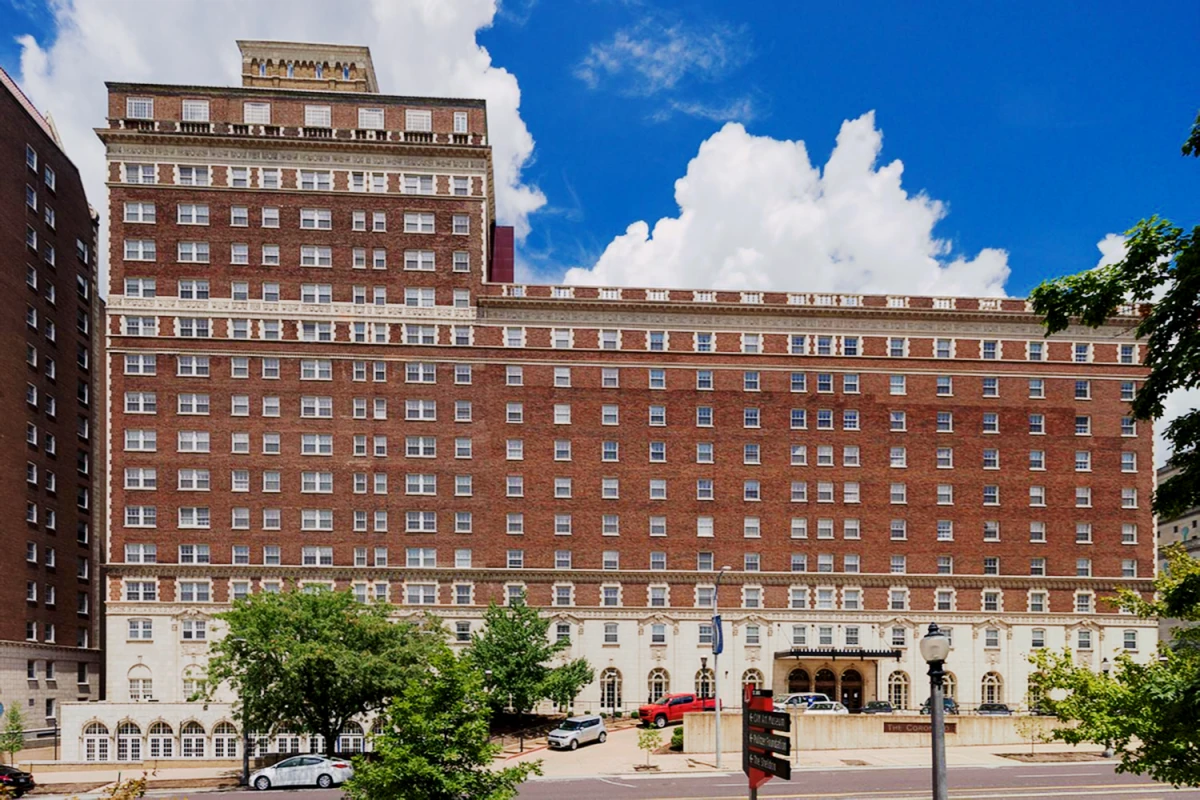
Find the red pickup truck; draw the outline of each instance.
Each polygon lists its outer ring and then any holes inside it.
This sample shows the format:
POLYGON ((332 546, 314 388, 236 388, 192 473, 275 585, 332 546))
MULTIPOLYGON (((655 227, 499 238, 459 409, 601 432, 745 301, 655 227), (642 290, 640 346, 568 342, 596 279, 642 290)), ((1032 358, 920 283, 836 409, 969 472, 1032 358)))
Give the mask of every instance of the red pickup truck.
POLYGON ((681 722, 685 713, 716 710, 716 700, 712 698, 700 698, 691 693, 666 694, 656 702, 643 705, 639 708, 639 718, 643 724, 663 728, 669 723, 681 722))

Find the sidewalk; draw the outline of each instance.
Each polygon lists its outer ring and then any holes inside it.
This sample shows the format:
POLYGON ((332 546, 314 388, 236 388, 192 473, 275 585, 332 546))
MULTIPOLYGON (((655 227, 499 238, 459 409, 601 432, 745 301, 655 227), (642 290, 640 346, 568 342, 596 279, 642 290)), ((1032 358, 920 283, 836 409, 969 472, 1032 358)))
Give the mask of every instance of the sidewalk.
MULTIPOLYGON (((646 753, 637 748, 637 728, 611 731, 605 744, 585 746, 575 751, 550 751, 544 748, 508 758, 496 766, 541 760, 545 779, 554 779, 620 775, 652 775, 657 773, 635 771, 634 764, 646 764, 646 753)), ((814 770, 930 766, 929 748, 891 748, 887 749, 870 749, 799 751, 793 760, 793 771, 814 770)), ((1000 754, 1029 753, 1028 744, 947 747, 947 764, 949 768, 968 767, 1039 766, 1004 757, 1000 754)), ((658 766, 657 774, 716 772, 714 754, 691 754, 669 753, 652 755, 649 763, 658 766)), ((1058 744, 1038 744, 1036 753, 1101 753, 1100 747, 1074 747, 1058 744)), ((741 753, 735 751, 722 753, 722 773, 739 773, 741 769, 741 753)), ((670 742, 669 728, 662 740, 670 742)))

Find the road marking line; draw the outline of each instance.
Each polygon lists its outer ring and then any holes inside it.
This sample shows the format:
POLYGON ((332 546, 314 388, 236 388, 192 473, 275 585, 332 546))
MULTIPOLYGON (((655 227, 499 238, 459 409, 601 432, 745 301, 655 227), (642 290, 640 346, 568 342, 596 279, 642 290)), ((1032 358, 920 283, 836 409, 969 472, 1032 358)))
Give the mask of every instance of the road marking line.
MULTIPOLYGON (((1125 784, 1075 786, 1022 787, 991 787, 951 789, 949 795, 956 800, 1007 800, 1011 798, 1030 798, 1068 796, 1087 796, 1140 795, 1170 791, 1159 784, 1149 784, 1141 786, 1125 784)), ((828 792, 801 794, 763 794, 764 800, 833 800, 837 798, 861 798, 870 797, 876 800, 916 800, 930 796, 928 790, 887 790, 844 792, 828 792)), ((724 800, 710 796, 681 797, 675 795, 667 797, 654 798, 651 800, 724 800)), ((1197 790, 1184 788, 1176 792, 1193 792, 1197 790)), ((1160 798, 1146 798, 1146 800, 1163 800, 1160 798)), ((787 787, 775 785, 783 790, 787 787)))

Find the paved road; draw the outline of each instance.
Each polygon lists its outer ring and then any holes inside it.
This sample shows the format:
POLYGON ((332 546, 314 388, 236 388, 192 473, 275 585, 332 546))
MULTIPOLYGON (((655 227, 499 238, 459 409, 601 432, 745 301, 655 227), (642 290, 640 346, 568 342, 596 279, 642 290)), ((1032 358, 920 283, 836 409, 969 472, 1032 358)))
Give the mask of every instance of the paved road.
MULTIPOLYGON (((1200 789, 1179 790, 1135 776, 1116 774, 1111 764, 1060 764, 1056 765, 1020 765, 996 768, 952 768, 949 772, 950 800, 1034 800, 1057 797, 1093 800, 1200 800, 1200 789)), ((613 776, 604 778, 537 780, 525 784, 520 794, 521 800, 562 800, 566 798, 604 798, 608 800, 707 800, 711 798, 746 798, 746 781, 739 773, 650 777, 613 776)), ((794 772, 792 782, 773 781, 759 791, 760 798, 778 800, 919 800, 930 797, 928 768, 868 768, 794 772)), ((238 791, 211 795, 222 800, 339 800, 343 796, 339 790, 278 790, 265 793, 238 791)))
MULTIPOLYGON (((1124 800, 1155 800, 1169 796, 1174 800, 1200 800, 1200 790, 1177 791, 1140 777, 1116 774, 1110 764, 1066 764, 1058 765, 1021 765, 997 768, 959 768, 948 771, 951 800, 998 800, 1002 798, 1120 798, 1124 800)), ((913 768, 867 768, 855 770, 795 771, 791 782, 772 781, 758 791, 760 798, 806 800, 866 798, 870 800, 913 800, 930 797, 930 773, 927 767, 913 768)), ((581 781, 540 781, 527 784, 520 793, 521 800, 560 800, 565 797, 604 797, 608 800, 692 800, 747 797, 747 785, 742 774, 668 777, 654 780, 619 777, 581 781)))

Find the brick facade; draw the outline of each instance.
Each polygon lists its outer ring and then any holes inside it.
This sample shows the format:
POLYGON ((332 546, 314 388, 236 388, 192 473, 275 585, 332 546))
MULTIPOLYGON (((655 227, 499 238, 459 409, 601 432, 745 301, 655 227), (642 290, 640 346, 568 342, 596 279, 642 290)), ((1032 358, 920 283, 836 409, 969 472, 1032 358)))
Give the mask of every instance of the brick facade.
POLYGON ((718 598, 731 630, 722 679, 759 681, 782 691, 812 682, 855 703, 878 696, 919 704, 920 666, 914 643, 929 619, 960 630, 955 657, 960 699, 1024 701, 1028 649, 1070 643, 1097 661, 1128 648, 1148 656, 1154 634, 1099 602, 1121 584, 1148 591, 1154 568, 1151 431, 1128 427, 1125 395, 1146 374, 1125 323, 1046 338, 1024 301, 517 285, 493 280, 508 270, 507 233, 492 231, 494 200, 483 103, 363 94, 111 84, 108 145, 113 263, 108 328, 112 445, 109 599, 112 697, 129 697, 126 680, 152 679, 156 699, 182 701, 187 670, 203 672, 204 649, 195 628, 240 593, 317 582, 391 600, 402 614, 434 609, 460 640, 478 625, 484 606, 523 593, 555 619, 553 630, 597 666, 599 680, 580 695, 576 708, 623 708, 664 687, 708 689, 707 600, 719 567, 731 566, 718 598), (203 130, 182 130, 182 99, 210 100, 203 130), (386 124, 367 138, 357 133, 358 108, 383 106, 386 124), (245 102, 271 103, 270 123, 242 128, 245 102), (207 205, 208 226, 179 225, 180 206, 207 205), (387 250, 386 268, 356 267, 354 250, 387 250), (155 222, 126 222, 125 203, 153 203, 155 222), (154 241, 153 259, 127 260, 125 240, 154 241), (432 213, 432 233, 405 232, 405 214, 432 213), (433 271, 405 269, 411 249, 433 252, 433 271), (302 209, 328 210, 329 228, 304 228, 302 209), (305 246, 329 248, 329 266, 304 266, 305 246), (430 112, 430 130, 410 136, 409 111, 430 112), (127 625, 147 621, 155 647, 127 636, 127 625), (308 131, 321 114, 303 106, 332 107, 330 130, 308 131), (207 243, 207 263, 182 262, 194 249, 181 243, 207 243), (280 264, 262 264, 263 246, 279 245, 280 264), (263 208, 278 209, 279 228, 262 227, 263 208), (455 252, 469 253, 469 272, 454 272, 455 252), (385 212, 387 231, 370 231, 375 211, 385 212), (248 264, 232 263, 239 244, 247 244, 248 264), (354 230, 355 211, 366 211, 367 231, 354 230), (208 185, 194 185, 197 168, 207 168, 208 185), (331 172, 325 188, 310 172, 331 172))
POLYGON ((8 389, 0 394, 0 437, 7 457, 0 473, 0 513, 6 521, 0 552, 7 576, 0 583, 0 606, 9 611, 0 620, 0 703, 22 708, 27 730, 54 726, 60 701, 96 699, 100 681, 99 520, 103 519, 103 464, 100 423, 102 362, 98 345, 103 317, 93 269, 97 228, 78 173, 51 127, 6 73, 0 73, 0 181, 6 190, 0 203, 0 260, 4 265, 2 322, 5 346, 0 349, 0 368, 8 389))

